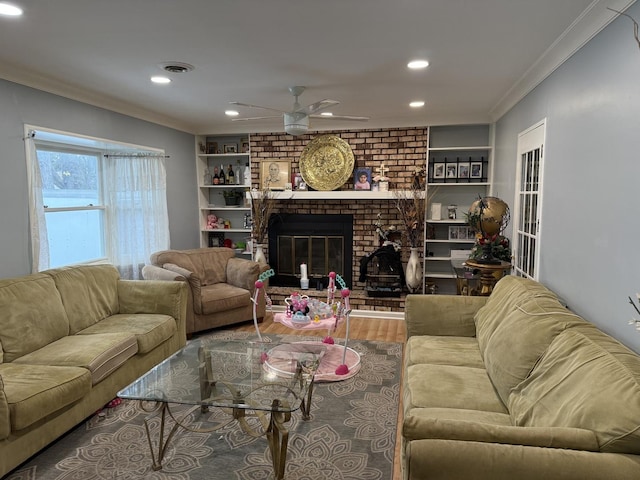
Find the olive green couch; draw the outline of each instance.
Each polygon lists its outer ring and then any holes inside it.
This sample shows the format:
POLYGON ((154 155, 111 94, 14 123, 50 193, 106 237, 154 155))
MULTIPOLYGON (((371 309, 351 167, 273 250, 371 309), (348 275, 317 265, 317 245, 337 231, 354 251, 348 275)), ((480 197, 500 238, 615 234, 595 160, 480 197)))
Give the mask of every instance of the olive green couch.
POLYGON ((186 344, 185 324, 187 299, 186 285, 179 282, 151 282, 120 279, 117 269, 110 265, 97 265, 60 268, 26 276, 0 280, 0 478, 102 407, 116 396, 117 392, 186 344))
POLYGON ((499 281, 490 297, 411 295, 407 297, 405 315, 408 337, 405 349, 403 380, 402 466, 404 479, 490 480, 589 479, 640 479, 640 356, 564 307, 553 293, 539 283, 509 275, 499 281))

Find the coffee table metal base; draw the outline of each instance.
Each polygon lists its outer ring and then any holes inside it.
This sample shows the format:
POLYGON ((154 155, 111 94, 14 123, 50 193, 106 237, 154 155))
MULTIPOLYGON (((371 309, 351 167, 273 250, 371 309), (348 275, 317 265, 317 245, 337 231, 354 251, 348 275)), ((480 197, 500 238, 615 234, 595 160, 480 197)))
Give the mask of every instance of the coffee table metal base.
MULTIPOLYGON (((153 414, 145 419, 145 428, 152 460, 152 470, 157 471, 162 470, 162 464, 167 448, 179 427, 198 433, 210 433, 225 427, 236 419, 245 433, 256 438, 264 435, 267 439, 276 480, 283 480, 285 471, 289 434, 286 424, 291 418, 291 413, 279 411, 281 401, 276 399, 273 403, 271 412, 257 411, 251 415, 247 415, 247 410, 238 408, 228 409, 223 407, 222 410, 231 410, 231 416, 228 421, 210 428, 193 428, 183 422, 194 411, 200 409, 204 414, 210 407, 196 405, 181 414, 178 419, 171 411, 169 403, 159 402, 151 410, 145 406, 150 402, 140 401, 142 409, 150 413, 159 409, 160 421, 160 428, 158 441, 155 450, 153 436, 148 423, 153 414), (246 420, 246 416, 254 416, 258 418, 263 428, 262 433, 252 428, 246 420), (165 431, 167 415, 173 420, 174 424, 165 439, 165 431)), ((307 421, 310 417, 311 393, 311 387, 308 392, 307 397, 301 406, 302 418, 307 421)))

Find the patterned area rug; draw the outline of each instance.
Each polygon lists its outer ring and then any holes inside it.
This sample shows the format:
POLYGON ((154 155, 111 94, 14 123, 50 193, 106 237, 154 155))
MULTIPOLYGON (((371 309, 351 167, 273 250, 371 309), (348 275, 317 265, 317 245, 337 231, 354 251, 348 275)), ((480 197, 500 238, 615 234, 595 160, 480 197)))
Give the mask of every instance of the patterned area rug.
MULTIPOLYGON (((264 480, 274 478, 269 449, 265 436, 255 438, 246 434, 233 422, 212 433, 195 433, 179 428, 167 448, 162 470, 152 471, 148 442, 143 421, 149 415, 134 401, 123 401, 118 407, 103 410, 102 415, 95 415, 7 476, 5 480, 202 480, 264 480)), ((300 412, 294 412, 288 425, 290 433, 285 476, 286 480, 392 480, 399 399, 399 386, 402 350, 402 344, 353 340, 348 345, 361 355, 361 368, 357 375, 344 381, 320 383, 314 389, 310 421, 302 421, 300 412)), ((204 427, 227 422, 229 417, 217 408, 202 416, 198 410, 187 414, 187 424, 204 427)), ((263 335, 265 341, 283 341, 318 340, 318 337, 263 335)), ((222 338, 255 338, 248 333, 225 331, 210 335, 222 338)), ((152 431, 158 432, 160 423, 157 416, 149 423, 152 431)), ((171 409, 179 415, 180 408, 171 409)))

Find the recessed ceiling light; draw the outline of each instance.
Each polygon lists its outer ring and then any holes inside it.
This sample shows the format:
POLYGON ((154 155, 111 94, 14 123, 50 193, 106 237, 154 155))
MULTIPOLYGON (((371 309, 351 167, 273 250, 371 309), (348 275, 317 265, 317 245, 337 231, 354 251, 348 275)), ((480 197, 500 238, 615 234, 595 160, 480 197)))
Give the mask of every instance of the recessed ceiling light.
POLYGON ((410 107, 415 108, 423 107, 425 104, 425 102, 423 101, 414 101, 409 104, 410 107))
POLYGON ((426 68, 429 64, 430 63, 426 60, 413 60, 407 64, 407 67, 411 69, 422 69, 426 68))
POLYGON ((324 116, 329 116, 327 117, 333 116, 333 113, 329 112, 323 112, 319 115, 324 116))
POLYGON ((20 8, 16 6, 7 3, 1 2, 0 3, 0 15, 11 16, 20 16, 23 14, 23 10, 20 8))
POLYGON ((151 77, 151 79, 152 82, 158 84, 167 84, 171 82, 171 81, 169 78, 161 76, 155 76, 151 77))
POLYGON ((239 112, 234 110, 226 110, 225 113, 225 115, 230 116, 238 116, 239 114, 239 112))

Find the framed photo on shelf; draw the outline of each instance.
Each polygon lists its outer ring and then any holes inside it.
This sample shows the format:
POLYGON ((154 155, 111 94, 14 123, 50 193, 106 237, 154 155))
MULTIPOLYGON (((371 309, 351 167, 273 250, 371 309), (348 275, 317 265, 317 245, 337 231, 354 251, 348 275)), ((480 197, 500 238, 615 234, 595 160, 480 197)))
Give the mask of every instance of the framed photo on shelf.
POLYGON ((470 172, 469 178, 476 179, 482 179, 483 177, 483 166, 482 162, 471 162, 470 165, 470 172))
POLYGON ((444 179, 445 177, 445 163, 435 163, 434 165, 433 174, 433 178, 436 179, 444 179))
POLYGON ((224 144, 223 147, 223 153, 238 153, 238 146, 236 143, 232 143, 230 144, 224 144))
POLYGON ((273 190, 285 190, 287 183, 289 183, 291 178, 291 162, 287 160, 265 159, 260 163, 260 184, 262 188, 273 190))
POLYGON ((241 153, 249 153, 250 149, 250 144, 248 140, 249 139, 242 139, 241 142, 241 153))
POLYGON ((217 154, 218 152, 218 143, 209 141, 207 142, 206 143, 206 154, 217 154))
POLYGON ((459 238, 460 227, 456 226, 449 226, 448 233, 448 239, 451 240, 458 240, 459 238))
POLYGON ((457 169, 458 165, 453 163, 449 164, 446 164, 446 178, 457 178, 457 169))
POLYGON ((354 176, 354 190, 371 190, 371 168, 356 168, 354 176))
POLYGON ((470 175, 470 164, 469 162, 466 162, 458 164, 458 178, 461 179, 468 179, 470 175))

